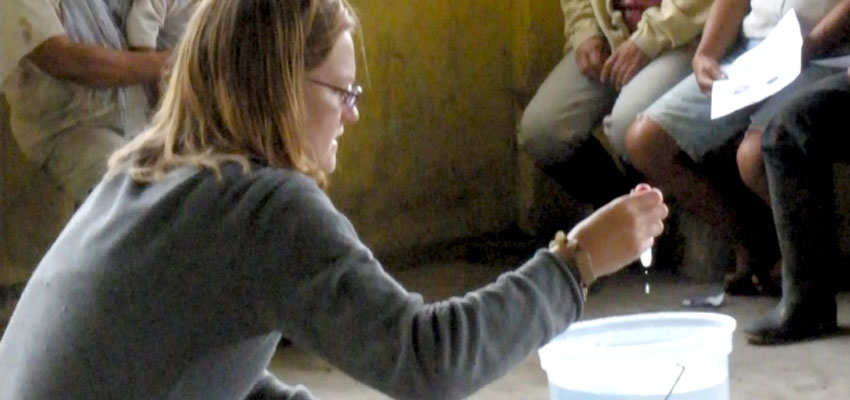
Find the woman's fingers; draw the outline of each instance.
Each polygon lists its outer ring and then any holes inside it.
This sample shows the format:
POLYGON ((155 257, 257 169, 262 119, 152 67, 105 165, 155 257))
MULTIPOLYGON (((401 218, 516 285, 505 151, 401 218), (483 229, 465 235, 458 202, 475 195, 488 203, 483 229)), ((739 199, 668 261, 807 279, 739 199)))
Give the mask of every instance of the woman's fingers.
POLYGON ((598 276, 602 276, 615 272, 636 259, 642 251, 651 246, 655 237, 661 234, 664 228, 663 221, 668 212, 660 190, 641 185, 633 190, 631 194, 618 197, 577 225, 570 233, 590 255, 598 276))
POLYGON ((650 212, 657 207, 659 211, 664 210, 662 218, 666 217, 666 213, 667 209, 665 204, 664 204, 662 192, 657 188, 645 189, 639 189, 635 188, 629 196, 630 196, 634 202, 635 207, 642 212, 650 212))

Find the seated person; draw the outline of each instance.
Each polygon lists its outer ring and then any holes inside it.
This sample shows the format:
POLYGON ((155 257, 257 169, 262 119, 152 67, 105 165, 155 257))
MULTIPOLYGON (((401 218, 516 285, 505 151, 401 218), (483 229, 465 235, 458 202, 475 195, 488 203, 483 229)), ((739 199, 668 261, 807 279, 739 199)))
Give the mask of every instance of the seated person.
POLYGON ((607 140, 618 158, 624 155, 623 139, 626 130, 637 114, 689 73, 696 42, 711 5, 711 0, 561 0, 565 18, 566 54, 542 84, 524 111, 518 133, 518 145, 550 176, 558 182, 570 196, 582 203, 601 206, 630 186, 632 179, 624 175, 607 150, 592 134, 601 121, 607 140))
POLYGON ((181 43, 165 96, 151 126, 110 158, 110 171, 67 226, 31 277, 0 346, 0 399, 174 398, 179 399, 313 399, 305 388, 286 386, 265 370, 282 335, 361 381, 395 398, 460 400, 507 372, 581 316, 587 287, 596 277, 614 273, 638 257, 662 231, 667 211, 660 191, 644 185, 611 201, 514 271, 506 272, 491 284, 460 297, 428 305, 389 276, 324 192, 328 177, 335 169, 338 140, 346 125, 358 121, 355 49, 355 16, 344 0, 267 1, 209 0, 202 2, 181 43))
POLYGON ((145 125, 146 106, 138 84, 158 82, 168 54, 159 52, 145 54, 126 51, 122 46, 122 35, 105 2, 52 0, 9 0, 0 2, 0 17, 3 21, 3 50, 0 54, 0 91, 4 92, 9 103, 12 134, 25 155, 43 168, 59 187, 80 203, 105 172, 107 156, 145 125))
MULTIPOLYGON (((33 175, 40 179, 47 178, 46 187, 55 187, 57 194, 70 197, 75 205, 80 205, 105 172, 108 155, 125 143, 127 138, 140 131, 146 120, 147 103, 139 84, 158 82, 168 54, 157 52, 144 54, 124 51, 121 33, 112 17, 112 10, 105 1, 50 0, 2 0, 0 6, 0 92, 9 104, 9 124, 14 142, 36 171, 41 170, 45 174, 33 175)), ((56 221, 52 212, 34 212, 27 223, 49 232, 66 221, 56 221)), ((0 289, 0 311, 17 300, 17 290, 11 289, 23 282, 6 282, 13 287, 0 289)), ((42 241, 24 242, 9 253, 36 253, 36 260, 43 255, 42 241)), ((29 184, 3 187, 5 196, 32 197, 29 184)), ((21 261, 25 274, 14 274, 28 276, 34 265, 21 261)), ((35 200, 43 207, 55 206, 42 198, 35 200)), ((0 315, 0 332, 6 326, 5 319, 0 315)), ((7 226, 4 232, 19 234, 14 228, 7 226)), ((10 219, 0 215, 0 223, 8 224, 10 219)))
POLYGON ((779 257, 770 209, 743 184, 736 167, 734 152, 725 151, 739 143, 745 131, 761 131, 786 96, 833 72, 830 68, 807 65, 796 81, 766 101, 715 120, 710 119, 710 92, 712 82, 723 77, 719 64, 733 61, 736 57, 762 40, 789 9, 795 9, 800 20, 807 48, 829 52, 829 48, 819 41, 825 38, 811 35, 827 14, 840 0, 803 1, 799 0, 715 0, 693 62, 694 74, 686 78, 649 107, 627 131, 625 143, 628 157, 636 168, 652 182, 661 186, 686 210, 715 227, 719 236, 732 244, 735 255, 735 272, 727 278, 727 291, 734 294, 779 293, 779 287, 769 273, 779 257), (752 274, 755 272, 759 286, 754 286, 752 274))
POLYGON ((797 96, 779 111, 764 133, 763 150, 769 193, 782 255, 782 297, 777 307, 744 331, 748 341, 757 344, 772 344, 803 340, 837 332, 837 307, 836 300, 838 269, 842 264, 837 233, 833 164, 850 162, 850 158, 846 151, 850 142, 844 130, 847 112, 850 108, 850 69, 824 79, 797 96))

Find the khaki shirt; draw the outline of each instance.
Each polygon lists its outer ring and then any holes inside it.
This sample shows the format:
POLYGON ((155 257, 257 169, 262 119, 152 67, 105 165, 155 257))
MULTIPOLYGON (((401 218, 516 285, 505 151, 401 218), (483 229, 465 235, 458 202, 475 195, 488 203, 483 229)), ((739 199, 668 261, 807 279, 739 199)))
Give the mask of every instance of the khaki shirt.
POLYGON ((565 15, 565 25, 564 32, 566 39, 565 51, 576 48, 592 36, 605 35, 612 50, 627 40, 632 40, 649 58, 654 58, 663 51, 689 43, 702 32, 703 26, 708 16, 712 0, 662 0, 661 5, 657 7, 651 7, 645 10, 636 30, 629 33, 621 12, 615 9, 612 0, 561 0, 562 9, 565 15))
MULTIPOLYGON (((0 5, 0 35, 3 39, 0 45, 0 91, 5 93, 10 109, 10 125, 13 135, 21 149, 33 162, 42 163, 47 158, 49 138, 69 128, 84 126, 110 127, 122 132, 122 119, 116 91, 107 92, 67 81, 57 79, 42 71, 25 57, 47 39, 66 34, 61 14, 61 0, 1 0, 0 5)), ((143 121, 146 110, 140 109, 137 100, 132 108, 136 126, 143 121)))

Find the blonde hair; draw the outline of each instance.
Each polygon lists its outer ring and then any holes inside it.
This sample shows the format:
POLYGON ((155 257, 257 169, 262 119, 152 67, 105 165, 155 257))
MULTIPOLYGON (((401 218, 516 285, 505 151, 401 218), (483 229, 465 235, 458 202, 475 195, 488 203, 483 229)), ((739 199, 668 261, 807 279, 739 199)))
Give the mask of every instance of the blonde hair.
POLYGON ((174 54, 175 59, 161 103, 148 129, 112 155, 109 160, 109 175, 126 170, 137 181, 155 181, 174 168, 187 165, 213 169, 218 176, 222 162, 239 162, 247 172, 251 160, 271 166, 293 168, 310 176, 325 188, 328 179, 306 153, 306 134, 300 130, 304 111, 303 87, 307 72, 322 63, 341 34, 356 29, 357 23, 355 13, 346 0, 205 0, 199 6, 174 54))

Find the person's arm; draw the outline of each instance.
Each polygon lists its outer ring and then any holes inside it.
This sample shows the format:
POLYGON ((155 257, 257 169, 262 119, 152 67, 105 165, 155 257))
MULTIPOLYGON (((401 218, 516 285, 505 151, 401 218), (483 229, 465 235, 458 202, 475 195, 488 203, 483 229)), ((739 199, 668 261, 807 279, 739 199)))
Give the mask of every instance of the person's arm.
POLYGON ((643 13, 637 27, 628 40, 621 44, 615 49, 603 67, 600 81, 611 84, 618 90, 624 86, 652 60, 663 51, 689 43, 701 32, 711 6, 711 0, 662 0, 660 5, 646 9, 643 13))
MULTIPOLYGON (((256 281, 264 286, 255 292, 266 295, 260 302, 277 304, 281 333, 295 344, 320 356, 353 377, 393 397, 411 399, 456 399, 465 397, 501 376, 580 317, 584 301, 576 266, 568 264, 553 252, 542 250, 517 270, 504 273, 495 282, 462 296, 427 305, 418 294, 410 293, 388 275, 360 241, 347 219, 334 209, 327 197, 317 188, 283 183, 270 185, 279 189, 263 203, 282 205, 257 213, 255 249, 247 253, 269 265, 260 268, 270 274, 256 281)), ((659 220, 667 214, 659 193, 653 192, 616 200, 590 217, 573 236, 590 256, 594 277, 611 273, 635 258, 664 227, 659 220)))
POLYGON ((575 60, 580 72, 591 80, 598 80, 604 63, 610 55, 610 50, 607 39, 603 35, 598 26, 590 0, 561 0, 561 5, 565 18, 564 33, 566 41, 564 49, 566 53, 571 48, 574 52, 575 60))
POLYGON ((432 304, 426 304, 421 296, 407 291, 389 275, 360 241, 348 220, 334 209, 328 198, 314 184, 300 183, 292 185, 283 182, 265 203, 270 210, 258 212, 256 250, 248 252, 270 274, 257 281, 264 285, 255 292, 266 295, 259 303, 276 304, 280 333, 299 347, 318 355, 354 378, 394 398, 451 400, 462 398, 502 375, 577 319, 583 310, 583 295, 578 281, 560 259, 549 251, 541 251, 524 266, 503 275, 494 283, 469 294, 432 304))
POLYGON ((712 0, 663 0, 659 6, 647 8, 643 13, 636 29, 631 35, 629 40, 636 44, 650 59, 654 58, 663 51, 689 43, 702 32, 712 6, 712 0))
POLYGON ((28 54, 27 58, 46 73, 58 79, 71 81, 84 85, 101 87, 106 86, 121 86, 157 82, 160 78, 169 56, 169 52, 138 52, 114 50, 98 46, 73 42, 65 35, 60 35, 49 38, 28 54))
POLYGON ((804 63, 825 53, 846 42, 850 35, 850 0, 843 0, 829 11, 815 26, 809 33, 804 41, 802 54, 804 63))
POLYGON ((749 7, 749 0, 715 0, 705 25, 701 39, 693 59, 692 65, 697 82, 701 90, 708 95, 711 91, 711 86, 714 81, 725 77, 720 68, 720 61, 724 55, 734 44, 739 34, 745 16, 749 7))
POLYGON ((561 7, 565 17, 564 30, 564 34, 566 41, 564 50, 576 49, 583 43, 592 37, 602 35, 595 18, 593 9, 590 0, 561 0, 561 7))

